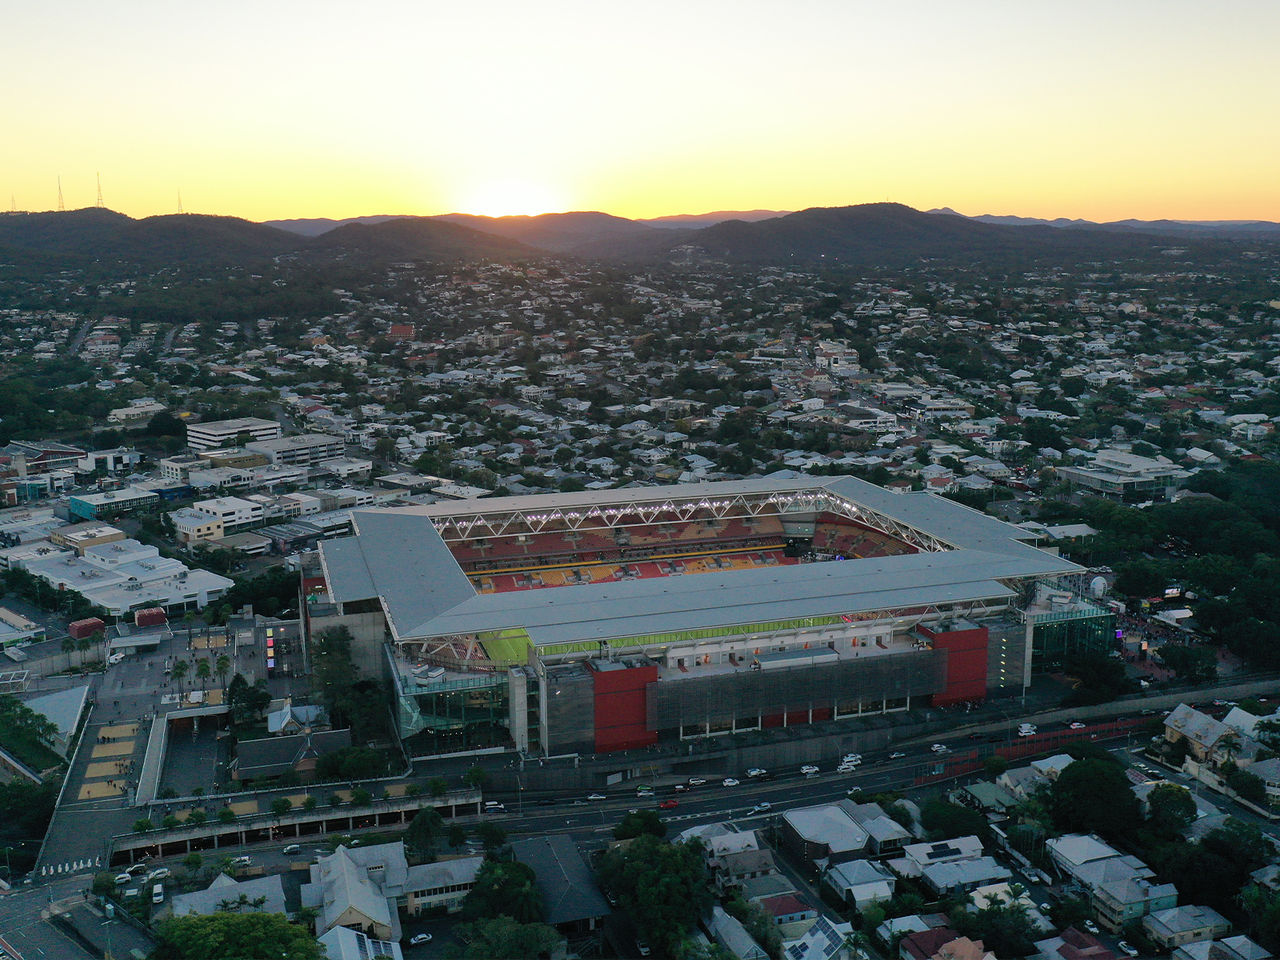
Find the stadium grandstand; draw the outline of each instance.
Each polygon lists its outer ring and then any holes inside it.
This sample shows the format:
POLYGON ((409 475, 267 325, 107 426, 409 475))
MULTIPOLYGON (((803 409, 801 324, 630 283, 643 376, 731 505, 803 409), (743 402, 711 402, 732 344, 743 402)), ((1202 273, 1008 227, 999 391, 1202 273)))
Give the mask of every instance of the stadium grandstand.
POLYGON ((1111 616, 1063 586, 1079 579, 1080 567, 1034 545, 1035 535, 929 493, 897 494, 850 477, 774 476, 751 480, 472 500, 354 514, 354 535, 320 544, 321 576, 309 594, 308 625, 312 633, 345 624, 363 670, 382 670, 393 693, 401 736, 418 755, 503 747, 529 754, 600 753, 646 746, 662 740, 711 736, 983 700, 987 695, 1022 692, 1045 642, 1056 651, 1106 648, 1111 616))

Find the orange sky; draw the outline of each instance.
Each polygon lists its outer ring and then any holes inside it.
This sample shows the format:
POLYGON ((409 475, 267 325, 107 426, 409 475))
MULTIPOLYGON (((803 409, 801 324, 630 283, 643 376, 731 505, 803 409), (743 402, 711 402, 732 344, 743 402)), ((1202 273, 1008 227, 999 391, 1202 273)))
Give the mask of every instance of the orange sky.
POLYGON ((59 4, 21 4, 6 15, 0 86, 6 93, 0 152, 0 203, 35 210, 55 208, 59 174, 67 208, 93 205, 100 171, 106 205, 134 216, 176 212, 179 190, 187 211, 270 218, 461 211, 494 214, 592 208, 634 218, 723 209, 788 208, 893 200, 924 208, 1051 217, 1280 220, 1280 70, 1274 65, 1280 3, 1176 0, 982 0, 926 2, 656 0, 643 5, 564 2, 248 2, 181 4, 128 0, 110 6, 72 0, 59 4))

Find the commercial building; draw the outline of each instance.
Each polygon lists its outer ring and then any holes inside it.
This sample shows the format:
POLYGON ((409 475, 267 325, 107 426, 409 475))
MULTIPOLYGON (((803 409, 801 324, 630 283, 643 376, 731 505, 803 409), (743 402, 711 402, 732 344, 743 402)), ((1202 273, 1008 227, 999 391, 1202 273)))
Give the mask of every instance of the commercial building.
POLYGON ((239 445, 243 437, 255 441, 270 440, 281 436, 281 425, 276 421, 249 417, 217 421, 187 424, 187 443, 189 448, 195 451, 208 450, 239 445))
POLYGON ((266 456, 273 465, 311 465, 343 457, 345 445, 342 437, 324 434, 310 433, 257 441, 246 444, 246 449, 266 456))
MULTIPOLYGON (((343 624, 353 631, 353 654, 363 670, 384 672, 393 691, 401 733, 421 753, 504 747, 549 754, 634 749, 665 740, 707 737, 980 700, 993 693, 1018 692, 1031 680, 1037 625, 1025 612, 1078 566, 1033 545, 1034 534, 929 494, 899 495, 852 478, 780 476, 752 480, 464 501, 353 514, 354 536, 319 545, 324 586, 309 609, 312 630, 343 624)), ((1103 636, 1112 623, 1110 612, 1092 608, 1081 619, 1098 618, 1093 635, 1103 636)))
POLYGON ((49 550, 23 559, 16 564, 57 588, 74 590, 115 617, 147 607, 161 607, 172 614, 201 608, 220 598, 235 582, 206 570, 189 568, 178 560, 162 557, 156 547, 127 539, 86 548, 81 557, 70 551, 49 550))
POLYGON ((71 517, 86 520, 108 519, 152 508, 160 502, 160 496, 151 490, 133 486, 129 486, 120 489, 74 495, 69 498, 68 510, 71 517))
POLYGON ((1097 452, 1088 466, 1066 466, 1057 468, 1059 475, 1075 486, 1083 487, 1102 495, 1120 499, 1149 499, 1153 497, 1171 498, 1173 492, 1190 477, 1191 473, 1164 457, 1153 459, 1119 450, 1105 449, 1097 452))

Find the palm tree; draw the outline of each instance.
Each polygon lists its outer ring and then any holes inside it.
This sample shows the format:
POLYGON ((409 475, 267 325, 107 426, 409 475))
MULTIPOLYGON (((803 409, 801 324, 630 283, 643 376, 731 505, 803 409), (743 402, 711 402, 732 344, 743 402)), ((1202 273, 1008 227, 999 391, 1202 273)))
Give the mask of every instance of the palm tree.
POLYGON ((206 682, 211 676, 211 668, 208 658, 202 658, 196 662, 196 677, 201 680, 202 692, 206 687, 206 682))
POLYGON ((1228 730, 1219 737, 1214 748, 1219 753, 1225 755, 1224 765, 1233 762, 1235 757, 1241 751, 1241 742, 1239 736, 1232 730, 1228 730))
POLYGON ((183 681, 189 670, 189 665, 187 661, 179 658, 174 664, 172 670, 173 679, 178 683, 180 697, 183 687, 183 681))
POLYGON ((79 655, 78 659, 81 667, 83 666, 84 654, 91 646, 93 642, 93 636, 85 636, 76 640, 76 648, 79 655))
MULTIPOLYGON (((76 650, 76 640, 69 636, 63 639, 61 643, 61 648, 63 652, 69 655, 76 650)), ((68 666, 70 666, 70 660, 68 660, 68 666)))
POLYGON ((227 677, 231 667, 231 660, 225 653, 218 655, 215 666, 216 671, 220 677, 224 690, 226 689, 227 677))

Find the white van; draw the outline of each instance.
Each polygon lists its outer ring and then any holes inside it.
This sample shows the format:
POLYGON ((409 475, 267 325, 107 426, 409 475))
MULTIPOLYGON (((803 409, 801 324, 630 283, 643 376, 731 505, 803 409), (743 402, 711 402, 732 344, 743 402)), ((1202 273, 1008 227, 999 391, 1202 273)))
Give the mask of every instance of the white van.
POLYGON ((158 882, 153 885, 151 899, 153 904, 160 904, 164 902, 164 891, 163 884, 158 882))

